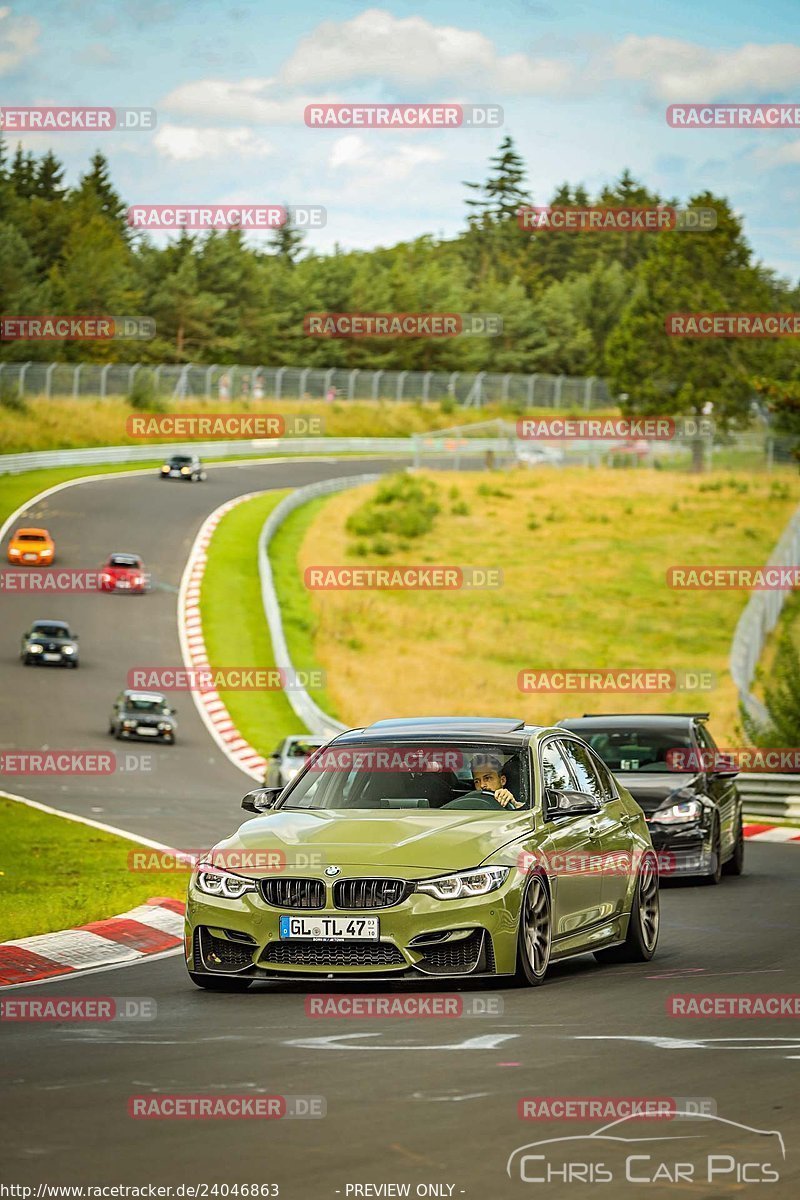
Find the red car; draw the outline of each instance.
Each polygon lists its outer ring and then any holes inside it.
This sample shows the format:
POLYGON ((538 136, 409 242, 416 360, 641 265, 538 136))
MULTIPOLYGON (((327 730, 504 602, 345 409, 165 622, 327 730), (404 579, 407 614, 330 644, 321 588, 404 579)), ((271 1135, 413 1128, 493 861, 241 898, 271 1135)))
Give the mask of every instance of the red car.
POLYGON ((123 592, 137 594, 144 593, 148 587, 148 578, 142 559, 137 555, 126 553, 113 553, 101 569, 100 582, 100 589, 109 592, 123 592))

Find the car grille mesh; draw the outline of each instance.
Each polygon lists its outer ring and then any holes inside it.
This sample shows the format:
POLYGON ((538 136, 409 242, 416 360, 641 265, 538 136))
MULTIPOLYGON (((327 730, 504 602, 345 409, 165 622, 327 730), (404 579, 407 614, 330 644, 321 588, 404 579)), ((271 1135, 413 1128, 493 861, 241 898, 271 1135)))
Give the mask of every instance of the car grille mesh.
POLYGON ((338 881, 334 887, 334 904, 335 908, 352 910, 384 908, 396 905, 403 901, 409 893, 411 885, 401 879, 357 878, 338 881))
POLYGON ((467 938, 452 940, 429 947, 419 966, 438 972, 465 973, 473 970, 477 964, 481 951, 484 934, 483 930, 476 930, 467 938))
POLYGON ((405 960, 399 949, 390 943, 353 941, 345 943, 320 943, 316 942, 274 943, 267 947, 262 958, 263 962, 287 965, 333 967, 363 967, 405 965, 405 960))
POLYGON ((255 946, 242 944, 215 937, 207 929, 203 928, 197 931, 197 936, 200 940, 202 955, 197 956, 197 940, 195 944, 195 956, 200 959, 206 967, 214 971, 239 970, 251 965, 255 946))
POLYGON ((325 886, 322 881, 308 878, 279 878, 261 881, 261 894, 266 903, 276 907, 295 909, 319 909, 325 907, 325 886))

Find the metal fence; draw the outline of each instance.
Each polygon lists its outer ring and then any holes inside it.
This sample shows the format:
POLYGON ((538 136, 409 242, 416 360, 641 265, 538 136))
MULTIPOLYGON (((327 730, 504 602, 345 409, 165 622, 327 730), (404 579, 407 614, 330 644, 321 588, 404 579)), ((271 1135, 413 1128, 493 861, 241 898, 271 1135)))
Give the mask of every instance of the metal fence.
POLYGON ((558 375, 376 370, 314 367, 268 367, 261 365, 146 364, 35 362, 0 362, 0 386, 10 387, 24 396, 104 398, 129 395, 139 372, 148 372, 158 395, 164 398, 210 400, 285 399, 325 399, 334 391, 338 400, 364 400, 440 402, 449 398, 458 406, 477 407, 496 402, 522 407, 573 408, 591 409, 615 404, 603 379, 558 375))
MULTIPOLYGON (((757 666, 768 637, 776 627, 782 610, 790 592, 782 590, 754 590, 737 624, 732 643, 730 657, 731 675, 739 693, 740 700, 751 717, 761 724, 768 723, 769 715, 763 703, 750 693, 750 688, 754 680, 757 666)), ((800 567, 800 509, 798 509, 784 530, 768 561, 768 566, 800 567)))
POLYGON ((800 822, 800 776, 795 774, 743 773, 737 777, 737 787, 743 799, 744 812, 748 815, 760 819, 776 819, 800 822))

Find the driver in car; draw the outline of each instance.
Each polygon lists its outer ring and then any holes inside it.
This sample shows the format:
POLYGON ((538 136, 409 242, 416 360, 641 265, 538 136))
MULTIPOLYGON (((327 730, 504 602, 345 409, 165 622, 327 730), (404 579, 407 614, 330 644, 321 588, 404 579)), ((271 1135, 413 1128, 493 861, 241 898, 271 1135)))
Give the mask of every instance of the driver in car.
POLYGON ((493 809, 497 807, 518 809, 524 807, 523 803, 517 800, 506 786, 507 778, 503 771, 503 762, 499 756, 486 753, 478 753, 472 758, 471 767, 474 790, 449 803, 445 807, 477 809, 482 808, 493 809))

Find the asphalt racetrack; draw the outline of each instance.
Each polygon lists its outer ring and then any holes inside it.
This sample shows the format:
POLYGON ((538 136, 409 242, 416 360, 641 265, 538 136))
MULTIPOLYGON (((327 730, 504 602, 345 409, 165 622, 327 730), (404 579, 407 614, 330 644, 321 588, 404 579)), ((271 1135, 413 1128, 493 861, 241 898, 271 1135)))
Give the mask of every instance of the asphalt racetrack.
MULTIPOLYGON (((58 1184, 195 1185, 276 1183, 283 1198, 403 1195, 403 1191, 354 1191, 356 1186, 410 1185, 409 1196, 585 1196, 589 1182, 526 1183, 506 1162, 515 1149, 538 1140, 588 1134, 607 1122, 531 1122, 517 1116, 522 1097, 663 1097, 709 1105, 721 1120, 713 1123, 714 1153, 738 1161, 711 1184, 643 1180, 660 1161, 674 1164, 686 1155, 666 1141, 647 1143, 632 1178, 604 1189, 613 1196, 800 1196, 800 1030, 792 1019, 679 1019, 667 1014, 668 998, 678 993, 800 993, 800 851, 796 845, 748 845, 745 875, 712 888, 670 884, 662 888, 662 931, 656 958, 643 966, 601 966, 588 956, 554 968, 541 989, 465 985, 460 995, 486 998, 493 1015, 421 1019, 316 1019, 305 1015, 308 992, 370 993, 368 984, 258 984, 242 995, 204 993, 189 983, 179 954, 9 992, 8 996, 150 997, 158 1006, 155 1020, 90 1024, 0 1022, 3 1086, 0 1180, 20 1185, 58 1184), (326 1116, 279 1120, 135 1120, 128 1115, 128 1097, 153 1093, 275 1095, 323 1099, 326 1116), (753 1138, 727 1122, 782 1134, 785 1154, 778 1183, 757 1183, 745 1164, 753 1138)), ((362 460, 215 467, 204 485, 162 484, 152 475, 109 479, 64 490, 26 514, 51 528, 62 565, 94 567, 113 549, 141 552, 158 586, 147 596, 4 597, 0 742, 4 748, 118 748, 106 732, 109 707, 133 664, 180 664, 176 611, 177 588, 193 538, 208 512, 242 492, 299 485, 332 475, 374 470, 386 465, 362 460), (23 669, 17 657, 18 639, 32 617, 69 619, 81 635, 80 671, 23 669)), ((218 751, 187 694, 178 695, 180 742, 174 747, 130 747, 154 754, 153 770, 102 779, 3 778, 7 790, 177 846, 203 845, 229 832, 241 819, 239 802, 249 780, 218 751)), ((671 1122, 637 1123, 635 1136, 669 1137, 671 1122)), ((423 990, 400 984, 396 993, 423 990)))

